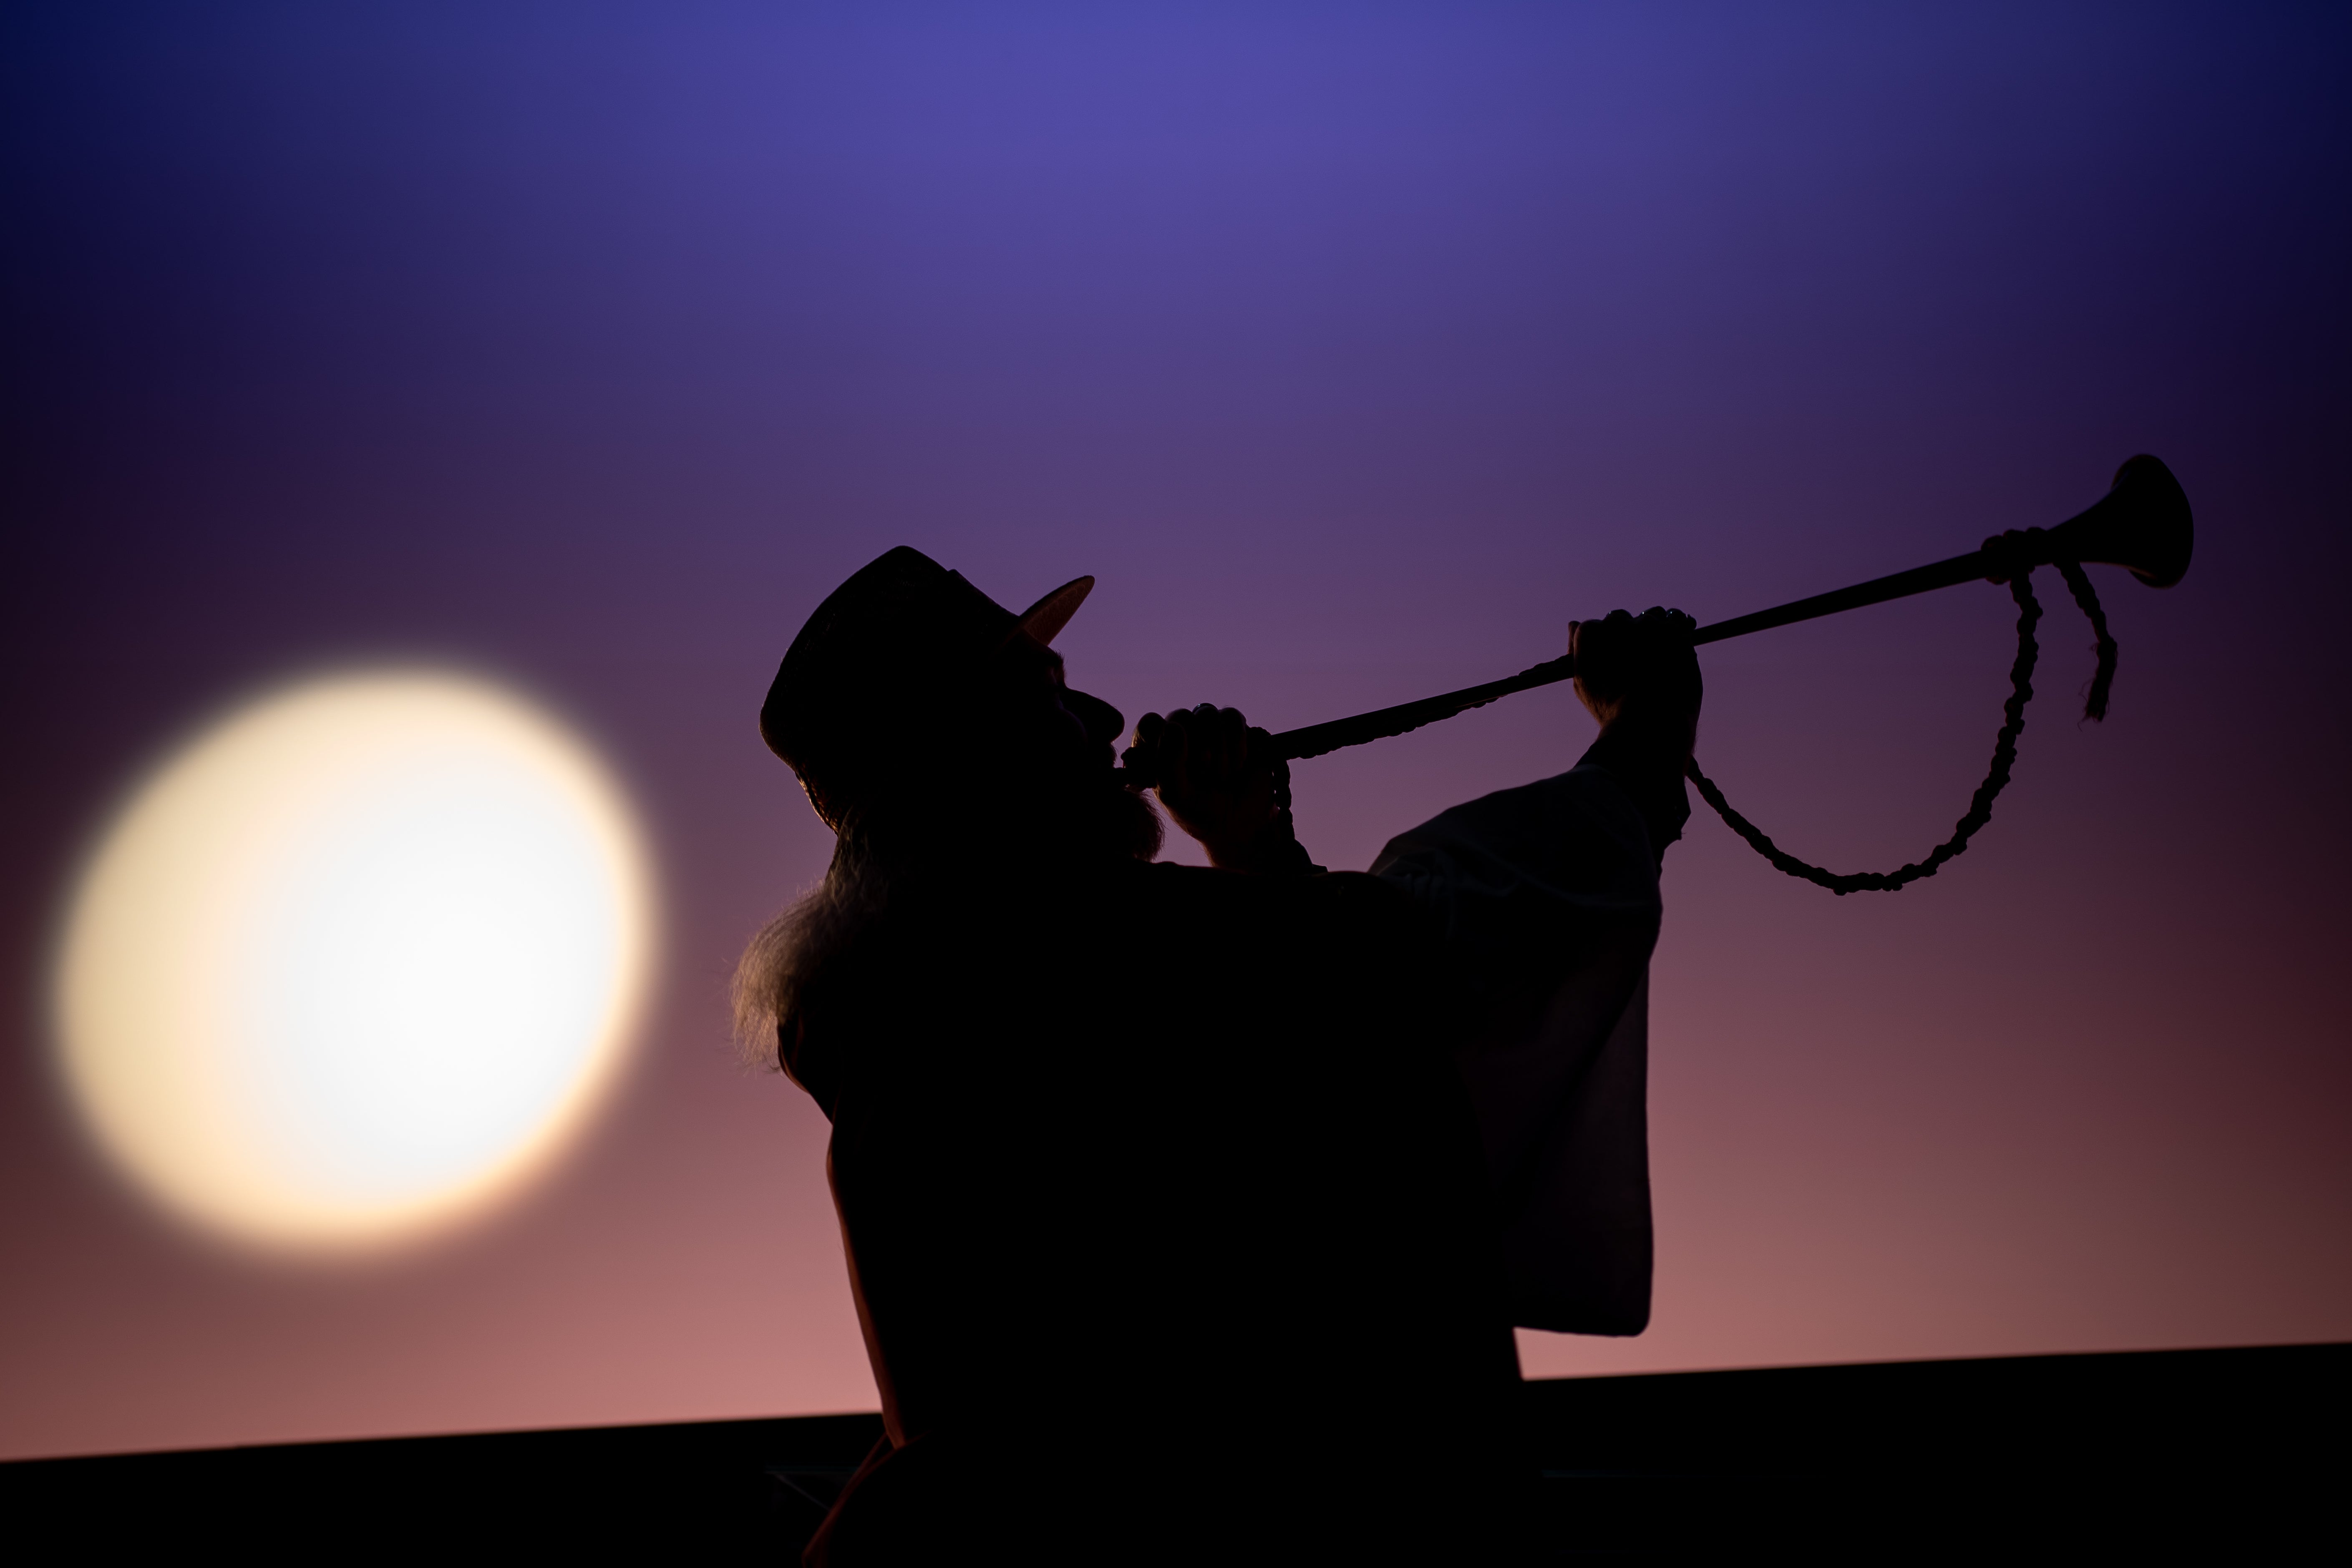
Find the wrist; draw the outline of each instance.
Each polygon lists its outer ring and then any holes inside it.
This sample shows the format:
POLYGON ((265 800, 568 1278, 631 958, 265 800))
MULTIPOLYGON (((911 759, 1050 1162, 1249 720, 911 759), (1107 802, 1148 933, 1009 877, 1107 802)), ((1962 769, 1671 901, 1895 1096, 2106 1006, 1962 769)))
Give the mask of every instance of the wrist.
POLYGON ((1691 727, 1667 731, 1609 725, 1579 761, 1607 772, 1622 787, 1643 819, 1654 855, 1662 862, 1666 847, 1679 838, 1690 813, 1685 778, 1691 753, 1691 727))

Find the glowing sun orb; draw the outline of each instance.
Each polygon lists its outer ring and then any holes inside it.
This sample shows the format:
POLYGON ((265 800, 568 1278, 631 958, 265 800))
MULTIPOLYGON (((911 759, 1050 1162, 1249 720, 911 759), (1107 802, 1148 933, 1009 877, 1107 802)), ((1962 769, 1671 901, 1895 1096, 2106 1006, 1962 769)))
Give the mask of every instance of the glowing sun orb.
POLYGON ((320 678, 266 696, 230 714, 163 763, 112 821, 70 896, 55 982, 57 1035, 64 1080, 98 1145, 168 1210, 217 1235, 281 1251, 352 1253, 417 1239, 486 1210, 546 1169, 597 1110, 629 1049, 650 963, 652 901, 648 858, 622 793, 585 745, 551 717, 496 685, 454 673, 394 670, 320 678))

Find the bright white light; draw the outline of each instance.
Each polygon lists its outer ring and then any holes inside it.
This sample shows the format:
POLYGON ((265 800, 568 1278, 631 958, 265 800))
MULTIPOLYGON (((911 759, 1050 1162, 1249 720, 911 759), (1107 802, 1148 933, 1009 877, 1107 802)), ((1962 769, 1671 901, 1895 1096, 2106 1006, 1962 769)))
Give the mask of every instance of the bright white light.
POLYGON ((651 921, 648 861, 621 793, 581 742, 520 699, 480 680, 444 673, 400 671, 318 679, 233 713, 167 762, 113 822, 77 887, 66 922, 55 995, 64 1077, 97 1142, 134 1180, 176 1213, 220 1234, 281 1249, 351 1251, 413 1238, 478 1212, 543 1169, 586 1121, 622 1065, 646 976, 651 921))

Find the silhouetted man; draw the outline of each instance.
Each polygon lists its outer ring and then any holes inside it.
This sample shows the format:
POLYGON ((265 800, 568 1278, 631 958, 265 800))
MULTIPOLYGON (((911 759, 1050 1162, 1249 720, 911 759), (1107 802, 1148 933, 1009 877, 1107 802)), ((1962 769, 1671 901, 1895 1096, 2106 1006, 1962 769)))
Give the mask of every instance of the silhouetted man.
POLYGON ((1644 975, 1658 921, 1657 858, 1686 816, 1681 785, 1700 696, 1685 619, 1658 612, 1571 628, 1601 737, 1572 773, 1465 805, 1391 842, 1371 874, 1320 874, 1294 838, 1265 732, 1209 707, 1140 721, 1127 775, 1114 766, 1122 715, 1067 684, 1049 644, 1093 584, 1082 577, 1016 616, 918 552, 898 548, 856 574, 817 609, 788 651, 761 713, 761 731, 839 839, 824 881, 760 935, 738 973, 739 1016, 833 1121, 829 1171, 887 1433, 810 1547, 811 1563, 1487 1562, 1508 1558, 1533 1479, 1517 1446, 1514 1325, 1629 1334, 1647 1321, 1650 1238, 1643 1104, 1644 975), (1216 869, 1155 864, 1160 821, 1130 777, 1151 776, 1171 817, 1206 847, 1216 869))

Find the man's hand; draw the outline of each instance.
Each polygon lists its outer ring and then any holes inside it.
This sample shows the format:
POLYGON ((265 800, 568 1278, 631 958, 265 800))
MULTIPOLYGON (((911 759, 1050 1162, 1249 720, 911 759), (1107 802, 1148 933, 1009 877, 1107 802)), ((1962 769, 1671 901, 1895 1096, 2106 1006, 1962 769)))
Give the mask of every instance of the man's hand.
POLYGON ((1239 710, 1204 704, 1164 716, 1149 712, 1138 721, 1134 742, 1124 759, 1129 766, 1155 780, 1160 801, 1181 829, 1204 846, 1213 863, 1227 869, 1267 870, 1269 852, 1290 842, 1289 825, 1276 806, 1274 792, 1275 756, 1267 731, 1249 726, 1239 710))
POLYGON ((1570 653, 1575 660, 1574 689, 1601 725, 1612 751, 1667 767, 1678 776, 1693 751, 1704 686, 1691 640, 1696 623, 1680 611, 1654 607, 1637 617, 1620 608, 1602 620, 1570 623, 1570 653))
POLYGON ((1644 818, 1653 849, 1662 862, 1666 847, 1679 837, 1689 813, 1684 777, 1693 752, 1704 689, 1691 638, 1696 624, 1681 612, 1653 608, 1637 618, 1620 609, 1601 621, 1570 623, 1570 652, 1576 661, 1575 689, 1602 727, 1584 760, 1614 774, 1628 791, 1644 818))

